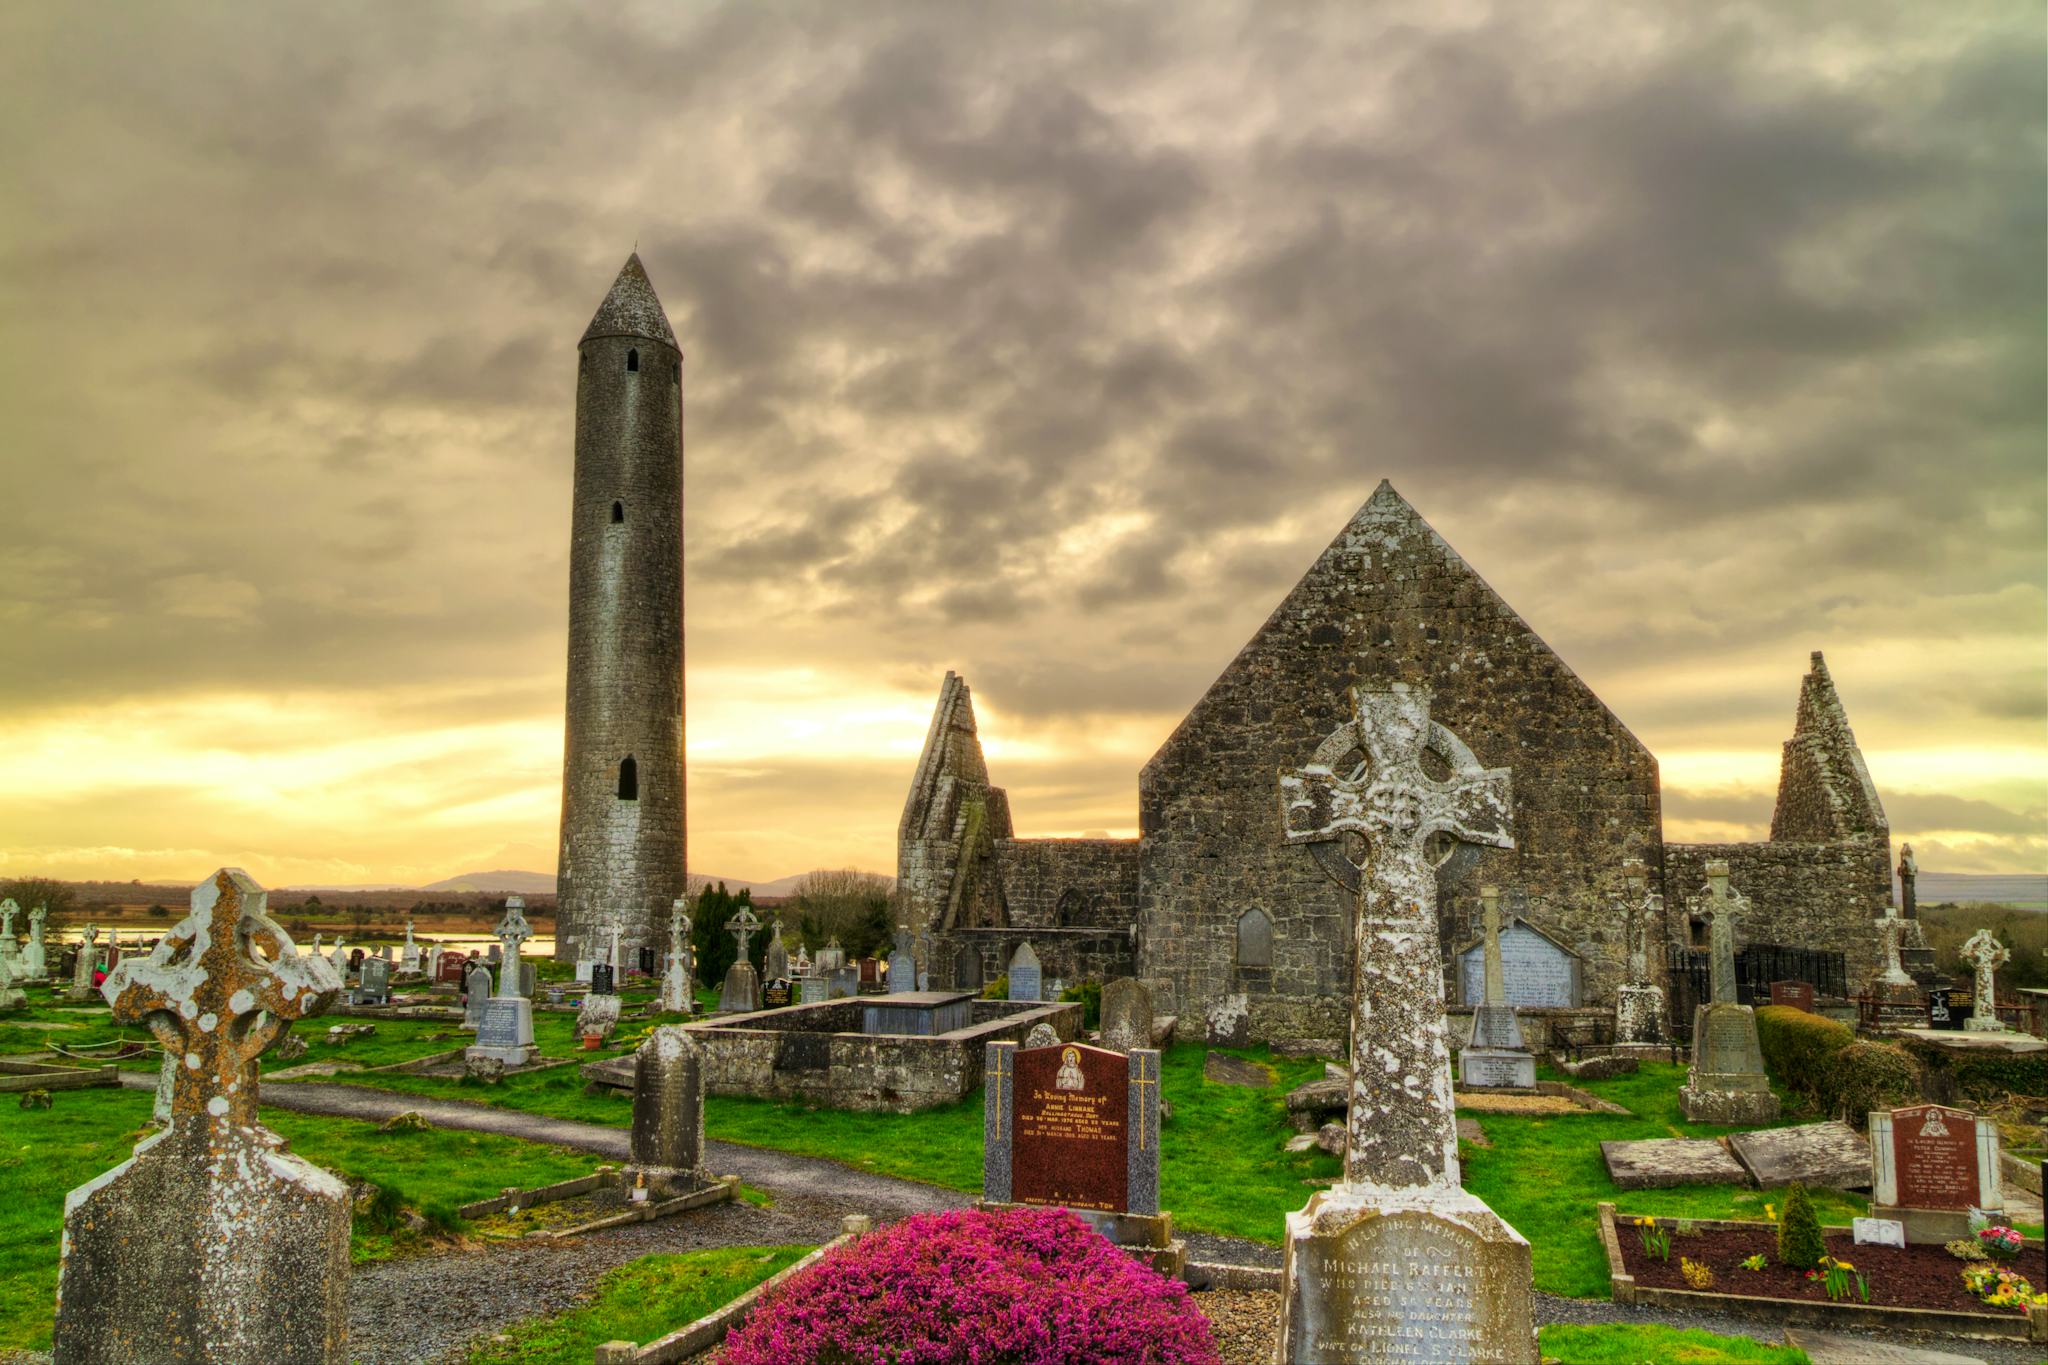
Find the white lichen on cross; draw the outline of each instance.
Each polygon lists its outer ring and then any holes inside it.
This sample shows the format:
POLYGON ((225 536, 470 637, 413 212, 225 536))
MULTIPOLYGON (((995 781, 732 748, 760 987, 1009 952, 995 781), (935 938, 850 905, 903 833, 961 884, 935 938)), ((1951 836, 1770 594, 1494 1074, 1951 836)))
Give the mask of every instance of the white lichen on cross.
POLYGON ((267 893, 240 869, 222 869, 192 891, 190 913, 145 957, 124 958, 100 987, 118 1022, 143 1022, 158 1039, 174 1069, 171 1115, 174 1126, 196 1120, 216 1128, 244 1128, 256 1124, 258 1058, 294 1020, 321 1012, 338 996, 342 984, 332 965, 317 956, 301 955, 284 930, 266 917, 267 893))
POLYGON ((1431 692, 1399 683, 1351 692, 1353 719, 1325 740, 1310 765, 1279 777, 1281 815, 1287 842, 1322 849, 1351 834, 1363 841, 1363 857, 1356 863, 1358 972, 1352 1021, 1351 1086, 1345 1185, 1386 1190, 1458 1187, 1453 1091, 1444 1019, 1442 952, 1436 914, 1437 872, 1461 846, 1513 847, 1509 771, 1483 768, 1464 742, 1429 717, 1431 692), (1339 777, 1332 761, 1356 749, 1364 757, 1339 777), (1440 858, 1431 844, 1442 839, 1452 847, 1440 858), (1442 775, 1433 775, 1424 759, 1432 754, 1442 775))

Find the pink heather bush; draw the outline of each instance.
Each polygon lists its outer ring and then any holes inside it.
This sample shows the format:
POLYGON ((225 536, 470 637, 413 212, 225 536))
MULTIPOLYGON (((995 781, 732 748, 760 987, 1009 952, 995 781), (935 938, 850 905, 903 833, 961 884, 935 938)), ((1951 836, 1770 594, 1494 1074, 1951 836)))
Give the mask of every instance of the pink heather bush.
POLYGON ((765 1299, 724 1345, 723 1365, 1192 1365, 1218 1365, 1207 1321, 1189 1300, 1185 1285, 1141 1267, 1072 1214, 1062 1209, 1019 1209, 993 1213, 970 1210, 915 1216, 861 1238, 792 1278, 765 1299))

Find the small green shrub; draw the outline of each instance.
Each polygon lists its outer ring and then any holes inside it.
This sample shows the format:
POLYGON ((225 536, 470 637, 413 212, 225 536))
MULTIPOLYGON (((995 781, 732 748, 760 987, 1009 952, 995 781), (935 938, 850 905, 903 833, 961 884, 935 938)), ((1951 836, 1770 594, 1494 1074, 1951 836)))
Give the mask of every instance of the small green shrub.
POLYGON ((1818 1217, 1802 1184, 1794 1182, 1787 1189, 1784 1207, 1778 1222, 1778 1254, 1780 1262, 1788 1267, 1803 1271, 1815 1269, 1825 1255, 1825 1246, 1818 1217))
POLYGON ((982 988, 981 999, 1007 1000, 1009 992, 1009 983, 1007 971, 989 982, 982 988))
POLYGON ((1762 1006, 1755 1011, 1759 1043, 1767 1071, 1784 1086, 1819 1107, 1826 1108, 1831 1073, 1838 1053, 1855 1040, 1854 1030, 1846 1025, 1790 1006, 1762 1006))
POLYGON ((1087 979, 1063 989, 1059 997, 1061 1002, 1079 1002, 1084 1004, 1084 1027, 1090 1029, 1098 1028, 1100 1023, 1100 1007, 1102 991, 1102 982, 1092 979, 1087 979))
POLYGON ((1869 1112, 1918 1102, 1920 1068, 1905 1050, 1893 1044, 1857 1041, 1837 1052, 1831 1071, 1826 1107, 1856 1128, 1864 1128, 1869 1112))

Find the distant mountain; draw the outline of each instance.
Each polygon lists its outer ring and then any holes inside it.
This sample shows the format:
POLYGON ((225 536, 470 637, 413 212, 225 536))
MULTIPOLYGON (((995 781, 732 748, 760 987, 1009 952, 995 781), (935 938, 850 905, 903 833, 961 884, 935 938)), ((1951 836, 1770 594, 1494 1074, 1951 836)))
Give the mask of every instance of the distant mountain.
MULTIPOLYGON (((787 897, 795 894, 798 888, 813 873, 805 872, 763 882, 705 874, 689 874, 688 889, 694 895, 708 886, 722 883, 729 892, 736 894, 742 890, 750 891, 754 897, 787 897)), ((871 873, 881 880, 893 888, 896 879, 886 874, 871 873)))
POLYGON ((1997 903, 2048 908, 2048 875, 2032 874, 1966 874, 1923 871, 1916 877, 1916 897, 1919 904, 1997 903))
POLYGON ((462 874, 432 883, 420 889, 427 891, 456 892, 478 892, 498 894, 553 894, 556 890, 556 877, 552 874, 513 870, 497 870, 462 874))

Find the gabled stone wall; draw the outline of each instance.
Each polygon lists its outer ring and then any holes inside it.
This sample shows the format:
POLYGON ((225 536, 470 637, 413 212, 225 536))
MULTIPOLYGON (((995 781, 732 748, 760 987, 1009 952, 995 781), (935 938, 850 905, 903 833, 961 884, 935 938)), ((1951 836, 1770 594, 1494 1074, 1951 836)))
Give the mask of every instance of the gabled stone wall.
POLYGON ((1004 839, 996 841, 995 856, 1010 928, 1123 928, 1137 921, 1140 841, 1134 839, 1004 839))

